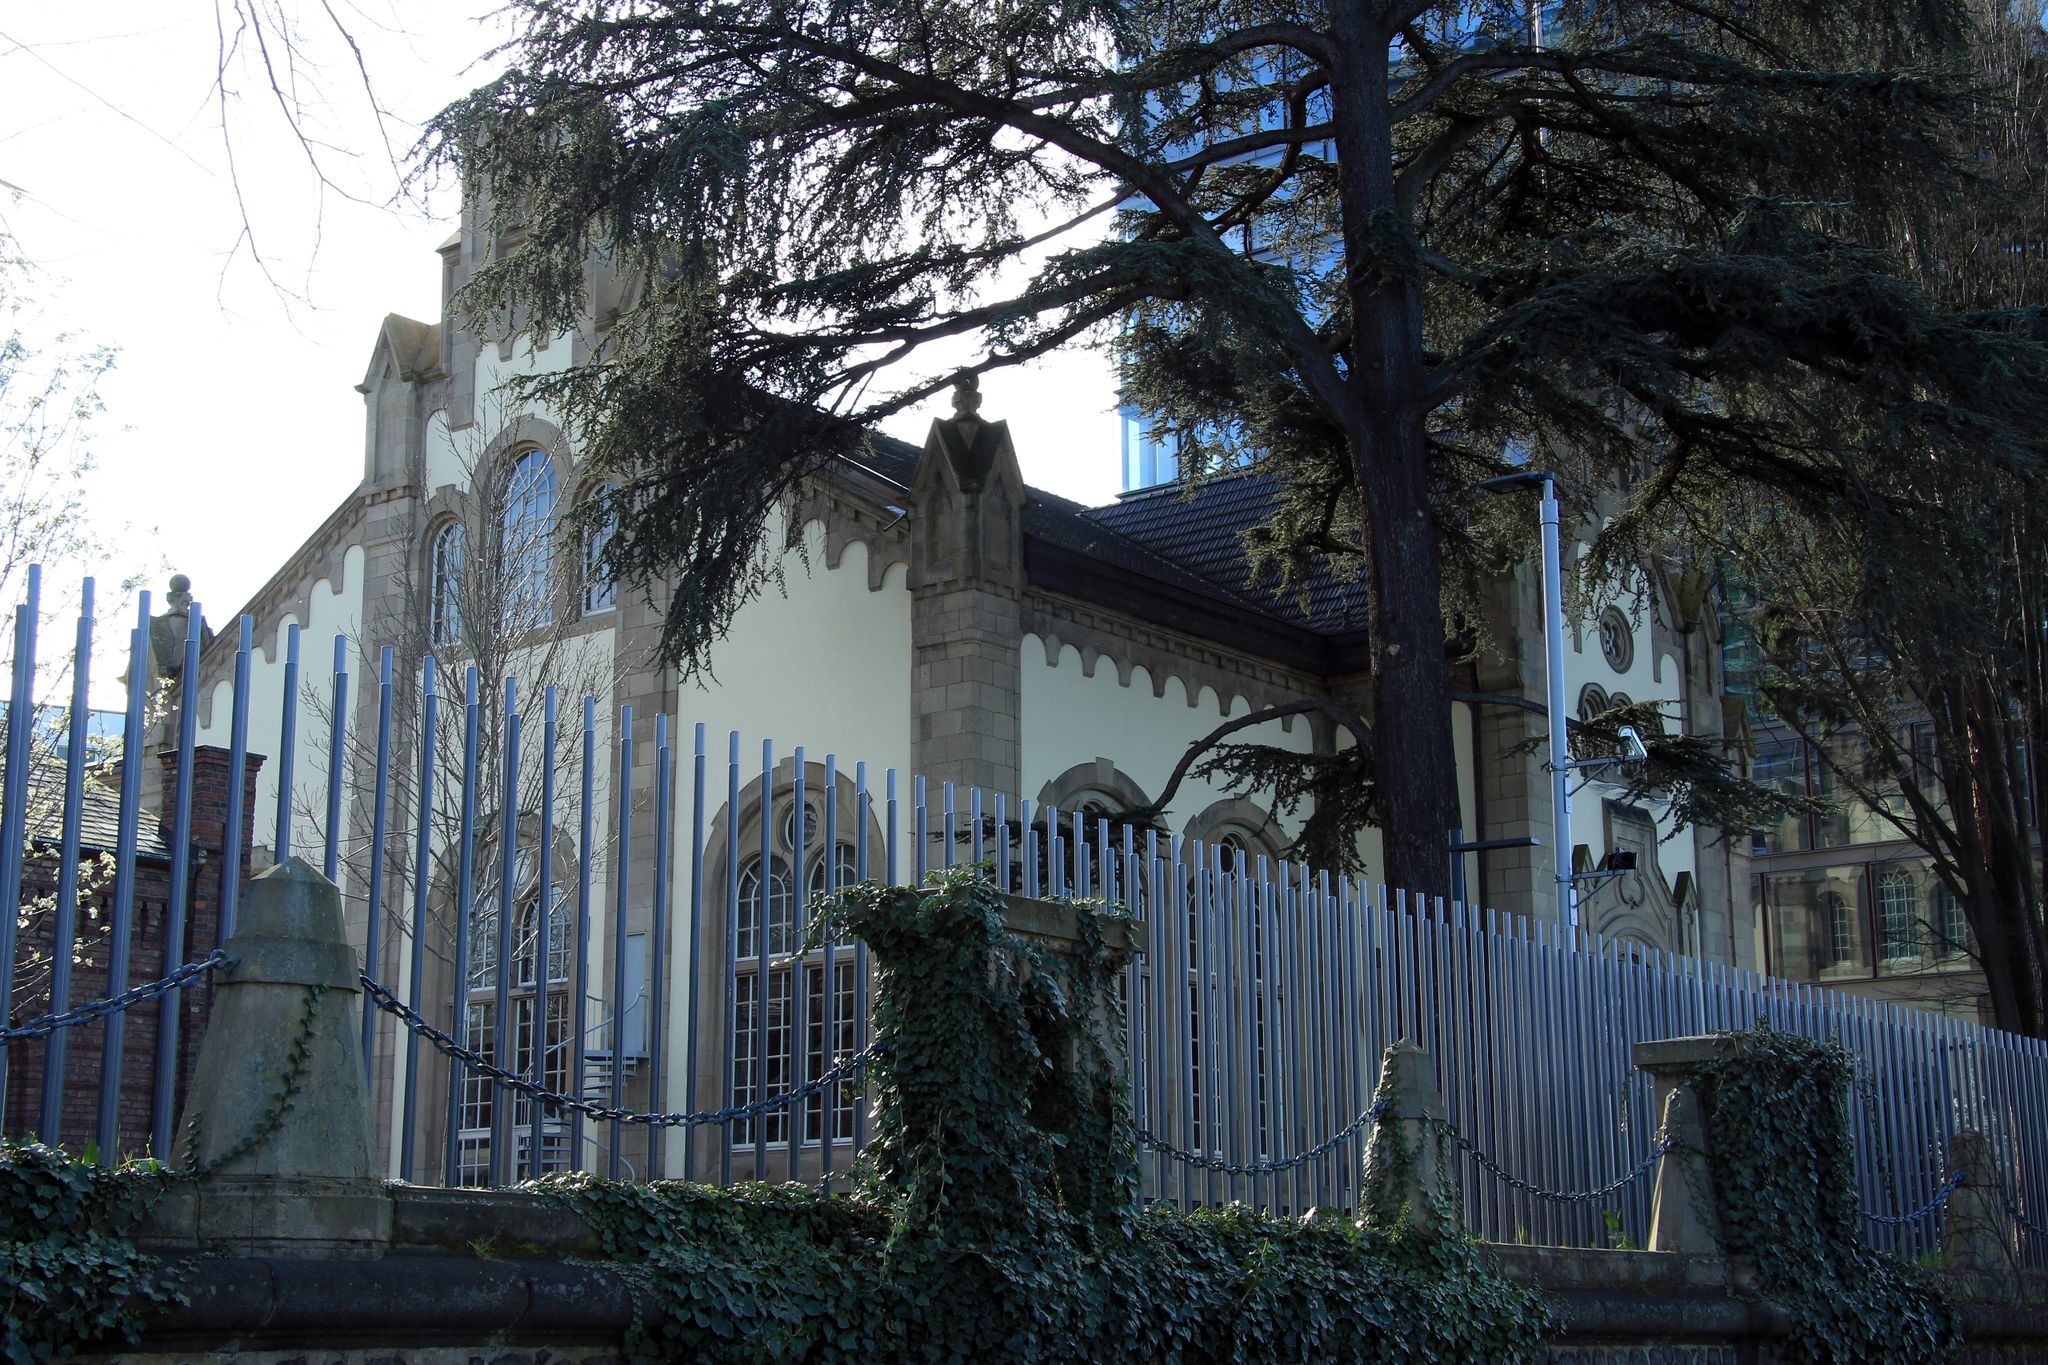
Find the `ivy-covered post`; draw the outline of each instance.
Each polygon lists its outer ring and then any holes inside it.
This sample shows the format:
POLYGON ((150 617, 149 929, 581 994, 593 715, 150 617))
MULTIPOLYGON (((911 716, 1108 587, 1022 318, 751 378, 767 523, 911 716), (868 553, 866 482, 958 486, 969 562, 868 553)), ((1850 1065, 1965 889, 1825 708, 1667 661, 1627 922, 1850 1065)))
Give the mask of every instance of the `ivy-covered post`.
POLYGON ((1990 1138, 1979 1132, 1959 1129, 1950 1140, 1950 1163, 1958 1181, 1947 1206, 1943 1237, 1942 1260, 1946 1269, 1967 1273, 1994 1274, 2018 1271, 2017 1233, 2007 1205, 2001 1171, 1990 1138))
POLYGON ((224 946, 230 960, 222 971, 180 1131, 176 1164, 189 1176, 153 1213, 146 1233, 152 1240, 233 1244, 239 1248, 308 1254, 377 1250, 390 1239, 391 1200, 373 1173, 371 1133, 358 1023, 359 962, 344 935, 338 888, 295 856, 249 880, 236 933, 224 946))
MULTIPOLYGON (((1091 905, 1031 898, 997 890, 1005 929, 1029 942, 1044 945, 1070 970, 1090 974, 1083 997, 1071 1003, 1086 1034, 1101 1048, 1110 1069, 1120 1076, 1128 1073, 1128 1038, 1113 984, 1134 958, 1141 955, 1137 922, 1121 915, 1103 913, 1091 905)), ((1088 1064, 1077 1054, 1062 1059, 1069 1067, 1088 1064)))
POLYGON ((1720 1035, 1707 1035, 1638 1043, 1633 1053, 1636 1065, 1655 1079, 1658 1111, 1662 1117, 1658 1140, 1667 1144, 1658 1162, 1647 1250, 1679 1253, 1717 1254, 1721 1248, 1719 1220, 1708 1165, 1707 1136, 1693 1077, 1697 1070, 1720 1055, 1724 1042, 1720 1035))
POLYGON ((1404 1226, 1423 1232, 1458 1232, 1446 1135, 1447 1117, 1428 1054, 1405 1037, 1386 1047, 1375 1099, 1380 1108, 1365 1155, 1362 1211, 1370 1224, 1387 1229, 1404 1226))
POLYGON ((1882 1360, 1888 1365, 1943 1365, 1957 1342, 1957 1318, 1937 1285, 1914 1267, 1865 1243, 1850 1098, 1856 1071, 1854 1057, 1839 1043, 1784 1033, 1761 1021, 1753 1029, 1638 1044, 1635 1061, 1662 1081, 1681 1083, 1695 1095, 1704 1133, 1704 1179, 1683 1179, 1658 1192, 1673 1217, 1711 1202, 1711 1217, 1737 1293, 1752 1294, 1786 1314, 1790 1324, 1778 1358, 1829 1365, 1882 1360))

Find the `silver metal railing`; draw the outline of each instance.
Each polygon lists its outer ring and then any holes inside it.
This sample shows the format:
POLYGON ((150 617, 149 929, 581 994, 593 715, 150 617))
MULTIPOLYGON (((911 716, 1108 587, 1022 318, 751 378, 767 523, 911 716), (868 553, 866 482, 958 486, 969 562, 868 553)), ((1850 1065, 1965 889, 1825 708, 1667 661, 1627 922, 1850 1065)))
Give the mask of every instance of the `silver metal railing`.
POLYGON ((1968 1127, 1991 1138, 2030 1263, 2048 1264, 2048 1045, 1954 1019, 1324 873, 1253 849, 925 779, 728 734, 719 753, 706 727, 578 702, 423 658, 415 676, 386 648, 353 711, 355 647, 338 639, 330 678, 301 679, 298 627, 260 673, 250 620, 208 653, 193 603, 174 685, 153 698, 148 594, 129 633, 127 703, 119 744, 95 748, 84 731, 95 622, 89 588, 68 660, 70 708, 37 705, 39 574, 15 623, 0 802, 0 898, 44 908, 0 922, 0 1125, 73 1145, 167 1154, 203 965, 234 925, 252 707, 276 708, 271 857, 317 848, 327 875, 342 882, 374 990, 361 1041, 390 1172, 407 1180, 508 1184, 558 1162, 619 1175, 828 1180, 844 1174, 871 1126, 858 1060, 870 1055, 868 952, 859 942, 805 942, 805 903, 854 879, 914 884, 934 868, 983 863, 997 883, 1026 895, 1097 897, 1126 905, 1142 923, 1123 1002, 1145 1193, 1183 1206, 1242 1200, 1284 1212, 1354 1206, 1381 1050, 1406 1036, 1430 1053, 1446 1107, 1468 1225, 1488 1239, 1586 1245, 1647 1235, 1650 1189, 1639 1175, 1658 1140, 1651 1083, 1630 1065, 1635 1042, 1756 1023, 1843 1041, 1865 1075, 1853 1116, 1871 1241, 1916 1256, 1937 1245, 1940 1204, 1949 1134, 1968 1127), (201 681, 208 666, 227 683, 225 791, 198 789, 201 681), (152 705, 162 709, 170 758, 159 811, 142 810, 152 705), (201 824, 219 848, 198 857, 201 824), (325 725, 301 724, 308 697, 325 725))

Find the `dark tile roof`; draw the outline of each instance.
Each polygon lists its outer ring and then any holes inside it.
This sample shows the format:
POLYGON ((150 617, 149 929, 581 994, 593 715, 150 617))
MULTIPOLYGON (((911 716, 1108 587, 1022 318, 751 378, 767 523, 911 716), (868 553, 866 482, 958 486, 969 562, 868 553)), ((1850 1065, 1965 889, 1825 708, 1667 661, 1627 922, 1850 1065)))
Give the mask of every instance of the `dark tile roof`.
POLYGON ((1129 494, 1115 503, 1088 510, 1084 515, 1210 582, 1222 585, 1268 614, 1323 634, 1364 630, 1367 623, 1367 602, 1363 581, 1342 579, 1320 567, 1297 589, 1283 591, 1272 581, 1254 582, 1243 544, 1243 533, 1264 520, 1276 496, 1277 485, 1269 475, 1249 472, 1212 478, 1190 490, 1176 484, 1129 494))
MULTIPOLYGON (((1278 591, 1272 583, 1253 584, 1241 535, 1264 518, 1275 494, 1275 482, 1267 475, 1248 473, 1212 478, 1191 490, 1175 484, 1126 496, 1115 503, 1093 508, 1041 489, 1028 488, 1022 526, 1027 536, 1125 571, 1322 635, 1363 631, 1367 621, 1364 583, 1344 581, 1321 569, 1306 584, 1306 604, 1301 593, 1278 591)), ((908 488, 922 452, 905 442, 877 434, 869 458, 849 462, 908 488)))
MULTIPOLYGON (((89 850, 112 852, 117 848, 120 816, 118 778, 110 772, 87 779, 81 811, 81 846, 89 850)), ((62 816, 65 781, 62 769, 32 772, 29 784, 30 839, 55 845, 62 837, 62 816)), ((137 856, 164 859, 171 853, 159 832, 156 813, 142 810, 137 821, 137 856)))

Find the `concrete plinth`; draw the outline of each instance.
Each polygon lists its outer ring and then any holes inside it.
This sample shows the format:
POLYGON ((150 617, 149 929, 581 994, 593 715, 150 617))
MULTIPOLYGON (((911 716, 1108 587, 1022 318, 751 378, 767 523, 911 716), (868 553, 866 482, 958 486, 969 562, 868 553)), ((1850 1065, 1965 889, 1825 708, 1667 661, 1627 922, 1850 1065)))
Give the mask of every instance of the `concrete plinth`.
POLYGON ((1950 1164, 1961 1175, 1948 1203, 1943 1231, 1942 1262, 1951 1271, 1984 1275, 2015 1274, 2019 1268, 2016 1229, 2007 1204, 2000 1163, 1986 1135, 1964 1129, 1954 1134, 1950 1149, 1950 1164))
POLYGON ((1366 1153, 1362 1205, 1370 1219, 1398 1221, 1419 1230, 1457 1233, 1455 1211, 1442 1208, 1444 1194, 1456 1188, 1448 1164, 1445 1105, 1436 1084, 1429 1055, 1408 1039, 1399 1040, 1386 1048, 1377 1094, 1388 1105, 1375 1121, 1366 1153))
POLYGON ((373 1172, 370 1122, 360 1049, 358 964, 343 932, 338 889, 303 861, 292 857, 249 880, 236 934, 224 945, 230 960, 222 972, 180 1132, 176 1164, 193 1175, 158 1204, 144 1233, 149 1240, 230 1245, 285 1254, 331 1254, 357 1247, 369 1252, 389 1242, 391 1201, 373 1172))

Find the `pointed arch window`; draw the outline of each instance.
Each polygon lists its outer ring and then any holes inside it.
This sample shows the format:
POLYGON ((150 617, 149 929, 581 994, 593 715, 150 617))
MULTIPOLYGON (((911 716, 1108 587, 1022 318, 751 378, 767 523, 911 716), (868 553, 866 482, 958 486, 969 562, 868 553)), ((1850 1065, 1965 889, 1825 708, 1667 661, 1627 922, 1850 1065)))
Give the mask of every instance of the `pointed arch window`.
POLYGON ((432 539, 429 555, 430 583, 429 621, 431 642, 438 647, 458 643, 463 633, 461 600, 466 564, 466 536, 461 522, 449 522, 432 539))
POLYGON ((554 616, 553 574, 557 485, 554 464, 546 450, 532 449, 519 454, 511 464, 504 490, 500 548, 505 582, 506 627, 515 633, 552 624, 554 616))

